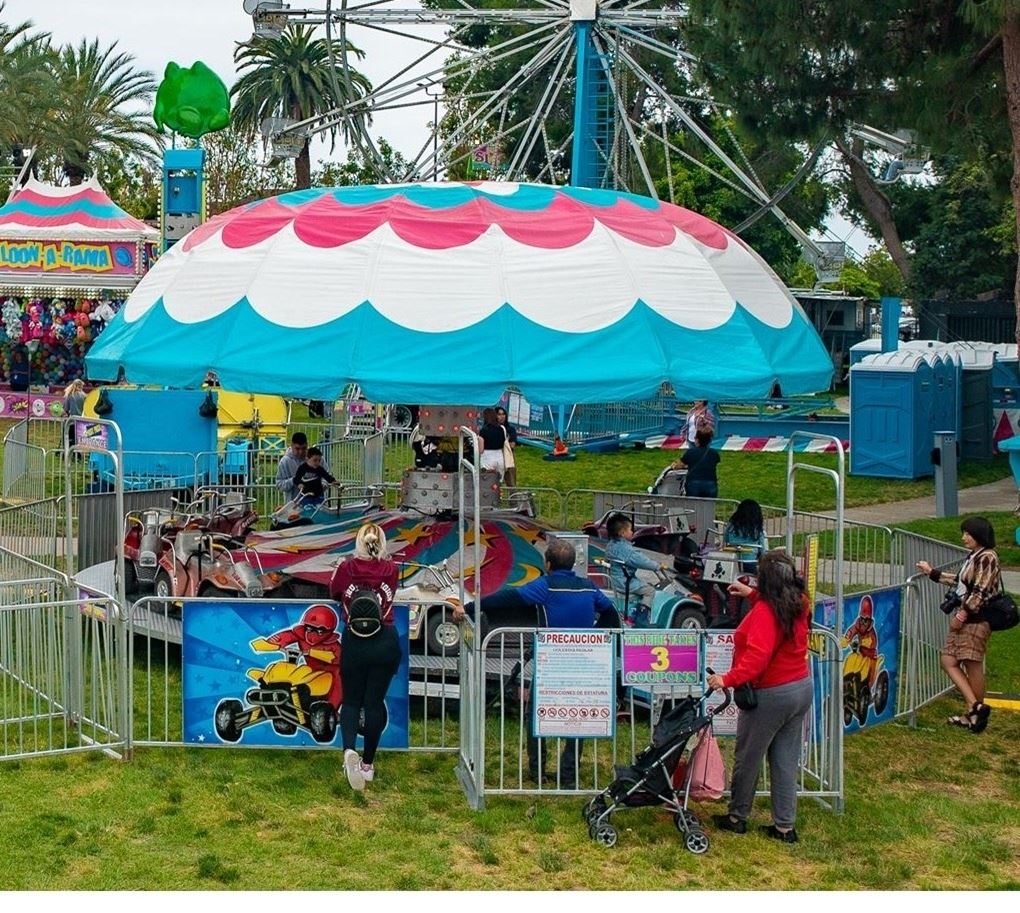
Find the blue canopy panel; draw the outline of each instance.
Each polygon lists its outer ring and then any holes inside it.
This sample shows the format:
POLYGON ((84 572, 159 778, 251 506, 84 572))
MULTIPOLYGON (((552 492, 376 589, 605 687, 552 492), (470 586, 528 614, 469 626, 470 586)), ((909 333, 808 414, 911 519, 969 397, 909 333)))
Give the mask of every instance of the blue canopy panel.
POLYGON ((211 368, 229 388, 319 399, 334 399, 346 383, 355 382, 376 402, 492 402, 512 383, 534 402, 600 402, 650 397, 667 380, 681 397, 733 400, 765 397, 777 381, 787 395, 827 389, 833 364, 809 320, 768 266, 738 238, 694 212, 631 194, 570 188, 485 183, 477 184, 304 190, 234 210, 203 224, 161 258, 89 352, 86 369, 93 379, 114 379, 122 366, 129 381, 197 387, 211 368))

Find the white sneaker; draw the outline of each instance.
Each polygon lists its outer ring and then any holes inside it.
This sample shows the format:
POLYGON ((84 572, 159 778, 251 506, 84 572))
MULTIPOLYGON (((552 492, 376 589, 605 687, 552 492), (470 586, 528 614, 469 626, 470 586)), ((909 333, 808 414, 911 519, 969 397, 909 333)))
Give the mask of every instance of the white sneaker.
POLYGON ((372 782, 374 779, 374 765, 361 762, 360 769, 362 776, 365 782, 372 782))
POLYGON ((356 751, 352 749, 347 749, 344 753, 344 767, 346 776, 351 788, 357 791, 364 791, 365 777, 361 768, 361 761, 360 757, 356 751))

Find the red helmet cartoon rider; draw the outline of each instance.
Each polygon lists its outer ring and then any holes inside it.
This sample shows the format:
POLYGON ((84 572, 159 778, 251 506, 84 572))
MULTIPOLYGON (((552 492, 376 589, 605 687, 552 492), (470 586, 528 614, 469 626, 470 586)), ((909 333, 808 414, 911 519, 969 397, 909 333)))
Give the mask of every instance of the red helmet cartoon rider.
POLYGON ((326 699, 335 709, 339 709, 342 701, 342 688, 340 672, 340 640, 336 631, 338 620, 335 610, 321 603, 309 607, 298 624, 270 635, 265 642, 281 649, 293 644, 297 644, 308 666, 315 671, 324 671, 330 674, 332 682, 330 690, 326 699))
POLYGON ((878 636, 874 626, 874 610, 873 599, 869 594, 861 597, 858 616, 845 633, 842 642, 844 647, 849 645, 855 636, 858 640, 858 647, 860 655, 868 660, 868 686, 873 687, 878 668, 878 636))

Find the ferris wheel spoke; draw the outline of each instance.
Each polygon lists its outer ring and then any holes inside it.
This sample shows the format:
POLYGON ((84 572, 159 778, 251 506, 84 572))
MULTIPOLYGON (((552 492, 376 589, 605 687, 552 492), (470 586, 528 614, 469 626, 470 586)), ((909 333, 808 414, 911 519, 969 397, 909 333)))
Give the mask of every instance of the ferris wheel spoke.
POLYGON ((474 53, 466 54, 452 63, 443 63, 404 82, 395 82, 398 78, 442 50, 453 46, 453 37, 435 45, 403 68, 395 75, 374 87, 372 91, 345 104, 289 125, 286 132, 293 132, 312 126, 312 133, 321 132, 364 109, 392 103, 396 99, 406 97, 418 93, 420 83, 442 81, 459 75, 461 71, 480 62, 490 65, 517 54, 525 54, 540 42, 539 38, 559 27, 559 32, 547 41, 556 41, 566 31, 562 23, 552 22, 492 46, 479 49, 474 53))
MULTIPOLYGON (((672 99, 669 95, 624 48, 620 47, 618 51, 627 62, 634 73, 644 80, 647 85, 656 93, 667 106, 671 108, 693 134, 701 140, 751 192, 761 203, 769 203, 770 199, 769 194, 756 184, 694 119, 691 115, 672 99)), ((809 249, 814 249, 814 243, 798 224, 788 216, 776 205, 770 205, 770 210, 798 242, 809 249)))
MULTIPOLYGON (((655 199, 659 198, 650 173, 636 137, 630 124, 626 101, 621 95, 617 82, 613 75, 610 67, 603 65, 604 74, 610 86, 617 110, 621 116, 627 139, 641 172, 650 196, 655 199)), ((609 50, 601 35, 593 32, 592 39, 593 44, 604 60, 609 57, 609 50)))
POLYGON ((645 123, 631 119, 632 123, 643 135, 647 135, 663 146, 665 150, 672 152, 691 164, 703 170, 724 185, 753 202, 760 202, 758 195, 750 193, 744 186, 734 181, 687 151, 677 146, 664 136, 659 136, 645 123))
POLYGON ((455 147, 469 137, 471 129, 479 124, 486 124, 490 116, 495 110, 497 102, 504 94, 521 88, 533 79, 547 63, 551 61, 564 45, 569 46, 572 38, 569 27, 563 27, 549 39, 535 53, 514 75, 503 87, 503 91, 494 95, 469 114, 468 119, 457 127, 447 140, 447 144, 455 147))
POLYGON ((627 25, 609 19, 600 21, 598 25, 599 30, 607 32, 618 32, 634 43, 640 45, 669 59, 674 60, 679 57, 690 62, 696 62, 698 57, 685 50, 662 42, 627 25))
POLYGON ((541 129, 565 83, 569 72, 565 65, 573 56, 573 42, 566 41, 554 70, 521 138, 514 153, 514 157, 507 166, 508 172, 513 173, 527 162, 541 133, 541 129), (528 143, 529 133, 532 139, 528 143))

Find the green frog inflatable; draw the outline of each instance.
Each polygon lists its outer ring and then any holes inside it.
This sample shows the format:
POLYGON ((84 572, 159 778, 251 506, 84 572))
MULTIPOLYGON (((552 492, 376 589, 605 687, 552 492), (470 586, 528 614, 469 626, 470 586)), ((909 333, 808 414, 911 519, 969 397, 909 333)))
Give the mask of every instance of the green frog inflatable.
POLYGON ((166 127, 180 134, 194 138, 225 128, 229 122, 230 101, 227 88, 221 79, 206 65, 199 60, 189 68, 184 68, 172 61, 167 64, 163 80, 157 91, 153 115, 156 125, 162 130, 166 127))

